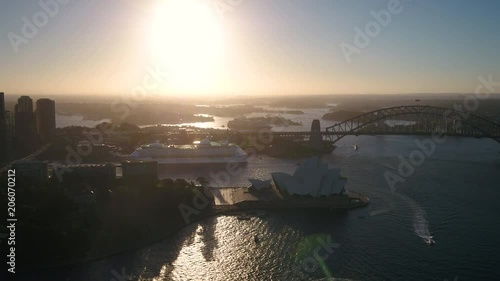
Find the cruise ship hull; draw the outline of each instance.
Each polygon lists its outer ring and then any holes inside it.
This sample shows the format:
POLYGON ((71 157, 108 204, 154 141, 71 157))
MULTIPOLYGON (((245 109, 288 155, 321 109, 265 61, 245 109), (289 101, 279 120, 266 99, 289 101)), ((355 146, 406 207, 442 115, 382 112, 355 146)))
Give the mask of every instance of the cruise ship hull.
POLYGON ((225 157, 211 158, 207 157, 187 158, 160 158, 144 157, 139 158, 133 158, 133 160, 146 161, 156 161, 160 164, 214 164, 235 163, 247 163, 246 157, 225 157))

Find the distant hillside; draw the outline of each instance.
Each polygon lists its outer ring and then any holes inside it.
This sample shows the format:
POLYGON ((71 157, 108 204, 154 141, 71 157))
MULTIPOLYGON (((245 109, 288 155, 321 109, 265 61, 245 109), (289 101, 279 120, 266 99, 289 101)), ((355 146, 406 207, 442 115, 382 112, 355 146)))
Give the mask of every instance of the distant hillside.
POLYGON ((334 112, 329 112, 323 115, 322 118, 322 119, 327 120, 342 121, 347 120, 354 117, 362 114, 366 112, 358 111, 339 110, 334 112))

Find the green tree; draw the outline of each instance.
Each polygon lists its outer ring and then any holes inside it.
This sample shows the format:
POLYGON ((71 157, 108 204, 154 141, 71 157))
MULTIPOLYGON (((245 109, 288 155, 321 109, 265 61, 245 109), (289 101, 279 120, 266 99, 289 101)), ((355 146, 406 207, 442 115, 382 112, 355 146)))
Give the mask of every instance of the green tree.
POLYGON ((196 182, 202 186, 208 186, 209 182, 205 177, 201 177, 201 176, 197 178, 196 181, 196 182))

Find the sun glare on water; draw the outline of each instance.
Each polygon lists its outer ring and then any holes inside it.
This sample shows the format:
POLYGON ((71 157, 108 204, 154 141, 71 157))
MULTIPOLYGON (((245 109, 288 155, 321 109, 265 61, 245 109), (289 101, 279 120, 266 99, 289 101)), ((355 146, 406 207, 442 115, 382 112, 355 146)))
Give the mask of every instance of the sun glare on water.
POLYGON ((223 64, 224 44, 223 31, 220 20, 209 1, 193 0, 160 0, 155 8, 152 30, 152 50, 155 61, 161 65, 163 69, 168 69, 173 79, 165 82, 170 90, 174 89, 184 91, 206 91, 212 89, 217 82, 218 73, 223 64))

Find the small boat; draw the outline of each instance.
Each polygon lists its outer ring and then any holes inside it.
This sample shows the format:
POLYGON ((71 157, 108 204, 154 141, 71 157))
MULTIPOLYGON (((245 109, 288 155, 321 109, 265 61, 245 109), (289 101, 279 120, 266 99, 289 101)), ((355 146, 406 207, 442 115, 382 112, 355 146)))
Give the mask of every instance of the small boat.
POLYGON ((435 241, 431 238, 433 237, 430 237, 426 238, 426 243, 431 246, 435 244, 435 241))
POLYGON ((358 146, 356 144, 353 146, 354 150, 358 150, 358 146))

